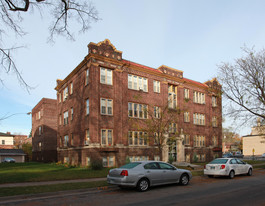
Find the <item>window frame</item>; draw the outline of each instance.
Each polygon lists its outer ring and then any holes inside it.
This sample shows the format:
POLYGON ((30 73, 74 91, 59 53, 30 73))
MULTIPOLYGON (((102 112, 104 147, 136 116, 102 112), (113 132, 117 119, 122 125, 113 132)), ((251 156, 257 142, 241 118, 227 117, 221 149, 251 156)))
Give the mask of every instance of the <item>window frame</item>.
POLYGON ((113 146, 113 140, 114 142, 113 135, 113 129, 101 129, 101 145, 106 146, 113 146), (105 139, 106 144, 105 142, 103 145, 103 131, 107 131, 104 133, 106 134, 105 139), (109 136, 107 135, 111 134, 111 144, 109 141, 109 136))
POLYGON ((100 67, 100 83, 103 84, 109 85, 113 85, 113 70, 111 69, 106 68, 102 67, 100 67), (111 74, 110 76, 108 75, 111 74))
POLYGON ((104 115, 113 116, 113 100, 111 99, 104 98, 100 98, 100 111, 101 115, 104 115), (105 110, 105 113, 103 113, 103 106, 104 106, 105 110), (109 107, 109 103, 111 102, 111 104, 109 107), (103 104, 102 106, 102 102, 104 102, 104 105, 103 104), (111 108, 111 110, 108 109, 111 108), (108 112, 111 111, 111 113, 108 112))
POLYGON ((153 81, 153 89, 154 93, 160 93, 160 81, 154 80, 153 81))

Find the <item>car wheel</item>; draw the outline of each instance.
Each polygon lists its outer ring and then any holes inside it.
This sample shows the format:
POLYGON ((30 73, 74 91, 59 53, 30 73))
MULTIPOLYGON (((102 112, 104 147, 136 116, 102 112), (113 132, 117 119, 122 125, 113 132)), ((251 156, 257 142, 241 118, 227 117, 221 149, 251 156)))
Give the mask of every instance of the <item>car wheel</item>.
POLYGON ((180 178, 180 184, 186 186, 184 185, 188 185, 189 181, 189 178, 187 174, 183 174, 180 178))
POLYGON ((137 185, 137 187, 138 191, 143 192, 147 191, 149 188, 149 183, 148 179, 145 178, 140 180, 139 181, 137 185))
POLYGON ((229 178, 232 179, 234 178, 235 174, 235 173, 232 169, 229 174, 229 178))
POLYGON ((247 175, 250 176, 252 175, 252 171, 251 167, 248 171, 247 175))
POLYGON ((209 178, 213 178, 213 175, 208 175, 209 178))

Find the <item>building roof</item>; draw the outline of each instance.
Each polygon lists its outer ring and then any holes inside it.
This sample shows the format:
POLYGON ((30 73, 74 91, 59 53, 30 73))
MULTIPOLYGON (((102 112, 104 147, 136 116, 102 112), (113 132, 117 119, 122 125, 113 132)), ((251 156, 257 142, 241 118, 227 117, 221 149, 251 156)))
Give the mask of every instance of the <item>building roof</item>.
POLYGON ((26 155, 23 151, 22 149, 0 149, 0 155, 26 155))
POLYGON ((13 137, 14 135, 9 134, 0 132, 0 136, 8 136, 13 137))

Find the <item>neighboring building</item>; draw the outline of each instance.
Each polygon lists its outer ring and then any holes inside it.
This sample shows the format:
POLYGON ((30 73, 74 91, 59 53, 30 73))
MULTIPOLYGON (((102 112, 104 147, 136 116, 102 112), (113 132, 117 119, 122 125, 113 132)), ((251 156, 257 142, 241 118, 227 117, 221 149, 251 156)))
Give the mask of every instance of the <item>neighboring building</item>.
POLYGON ((0 132, 0 149, 13 149, 14 147, 14 135, 11 135, 10 132, 4 133, 0 132))
POLYGON ((263 155, 261 154, 265 153, 265 125, 261 125, 261 123, 259 119, 257 121, 257 126, 253 127, 250 135, 243 136, 243 153, 245 156, 256 155, 263 155))
POLYGON ((24 150, 18 149, 0 149, 0 161, 1 163, 3 159, 7 157, 11 157, 11 158, 15 159, 16 162, 19 163, 25 162, 25 156, 26 154, 22 151, 24 150))
POLYGON ((26 143, 28 143, 32 144, 32 138, 28 138, 28 136, 26 135, 14 135, 14 148, 18 149, 22 149, 22 145, 26 143))
POLYGON ((44 98, 32 109, 32 161, 49 162, 57 162, 57 100, 44 98))
MULTIPOLYGON (((92 159, 98 158, 102 159, 104 166, 112 167, 124 164, 128 157, 131 161, 145 159, 158 159, 158 151, 152 139, 144 140, 143 133, 129 126, 129 122, 134 121, 135 118, 144 120, 149 117, 144 111, 149 110, 156 112, 167 106, 179 115, 177 125, 172 125, 177 132, 183 131, 185 137, 184 141, 185 149, 185 158, 187 162, 194 161, 208 161, 222 154, 222 123, 221 86, 216 79, 202 83, 197 82, 183 77, 183 72, 163 65, 156 69, 126 60, 122 58, 122 52, 117 50, 107 39, 97 44, 93 43, 88 44, 89 53, 79 65, 63 80, 57 80, 57 88, 58 128, 57 138, 58 150, 58 161, 67 162, 74 164, 89 165, 92 159)), ((172 152, 176 156, 176 149, 172 152)))

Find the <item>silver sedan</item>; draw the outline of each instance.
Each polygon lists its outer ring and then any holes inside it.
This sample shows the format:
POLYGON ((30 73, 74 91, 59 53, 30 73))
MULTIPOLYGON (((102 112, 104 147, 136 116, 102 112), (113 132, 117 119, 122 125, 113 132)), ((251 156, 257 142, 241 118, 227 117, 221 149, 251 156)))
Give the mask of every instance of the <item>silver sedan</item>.
POLYGON ((182 185, 187 185, 193 176, 189 170, 179 169, 170 164, 164 162, 156 161, 139 161, 137 162, 133 162, 125 165, 119 168, 111 169, 107 177, 107 182, 110 184, 117 185, 121 187, 136 187, 140 191, 145 191, 149 189, 149 187, 154 186, 166 184, 176 183, 180 183, 182 185))
POLYGON ((204 174, 210 176, 208 177, 219 176, 227 176, 232 179, 235 175, 246 174, 249 176, 251 176, 252 175, 253 167, 245 162, 239 159, 235 158, 218 158, 216 159, 215 159, 206 165, 204 170, 204 174))

